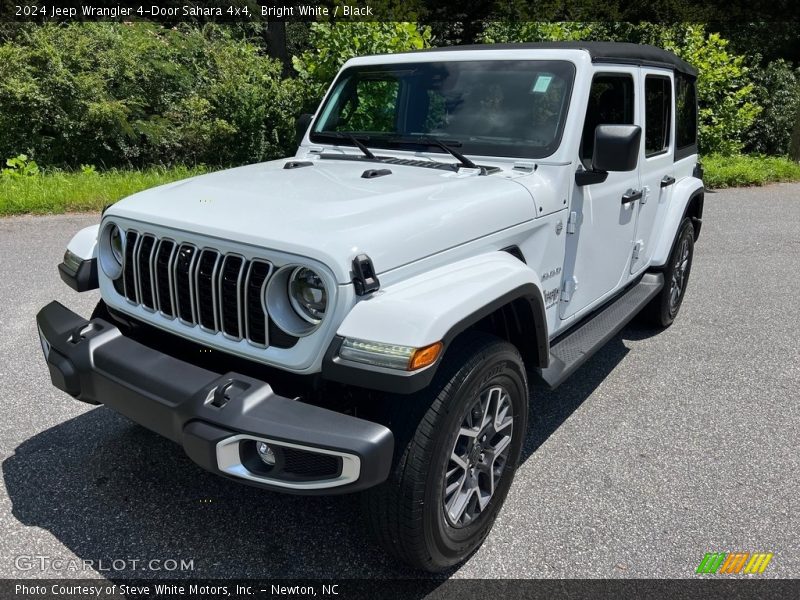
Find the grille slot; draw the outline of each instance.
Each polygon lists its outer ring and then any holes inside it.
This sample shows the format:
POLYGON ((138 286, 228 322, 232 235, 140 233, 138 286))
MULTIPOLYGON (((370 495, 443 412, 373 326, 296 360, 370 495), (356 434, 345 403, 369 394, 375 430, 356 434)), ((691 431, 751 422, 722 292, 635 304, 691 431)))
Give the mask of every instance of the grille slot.
POLYGON ((221 333, 230 340, 246 340, 253 345, 264 348, 272 345, 282 348, 292 347, 299 339, 280 331, 268 317, 263 301, 265 286, 274 270, 271 262, 257 258, 249 260, 235 253, 226 254, 212 248, 201 248, 189 243, 181 243, 166 238, 160 239, 152 234, 128 230, 125 237, 123 276, 120 280, 121 285, 114 288, 131 303, 139 305, 163 318, 177 319, 183 324, 191 327, 198 326, 204 331, 213 334, 221 333))
POLYGON ((127 299, 132 302, 138 304, 138 298, 136 288, 135 265, 135 250, 139 240, 139 234, 133 231, 128 231, 126 235, 124 258, 125 265, 123 281, 124 289, 124 294, 127 299))
POLYGON ((221 326, 223 333, 236 339, 242 339, 242 316, 241 285, 246 263, 242 257, 234 255, 227 255, 222 263, 219 286, 220 294, 220 308, 221 326))
POLYGON ((194 325, 196 321, 195 316, 193 286, 193 279, 192 274, 196 256, 196 248, 189 244, 182 244, 179 249, 175 264, 175 294, 176 298, 178 315, 180 319, 188 324, 194 325))
POLYGON ((140 301, 142 305, 151 310, 155 310, 154 287, 152 273, 152 256, 156 243, 155 237, 151 235, 143 235, 136 251, 136 256, 138 272, 138 278, 140 301))
POLYGON ((161 240, 156 251, 155 266, 155 286, 157 298, 158 309, 166 316, 173 319, 175 315, 172 293, 173 279, 171 268, 176 246, 174 242, 170 240, 161 240))
POLYGON ((270 274, 271 265, 265 261, 255 260, 250 265, 245 284, 245 314, 246 336, 254 344, 266 347, 268 345, 267 322, 262 303, 264 285, 270 274))
POLYGON ((219 330, 217 322, 217 293, 216 278, 219 261, 219 254, 216 250, 204 249, 200 254, 197 268, 195 274, 195 284, 197 308, 197 318, 200 326, 214 333, 219 330))

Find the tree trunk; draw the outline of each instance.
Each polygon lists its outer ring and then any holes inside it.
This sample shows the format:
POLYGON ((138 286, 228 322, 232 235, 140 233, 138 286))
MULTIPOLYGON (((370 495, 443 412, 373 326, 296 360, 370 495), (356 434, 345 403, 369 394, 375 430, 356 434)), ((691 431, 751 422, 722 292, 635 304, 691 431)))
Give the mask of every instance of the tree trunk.
POLYGON ((791 159, 795 161, 800 161, 800 106, 799 104, 795 116, 795 120, 790 142, 789 154, 791 159))
POLYGON ((283 76, 290 75, 291 63, 287 47, 286 28, 286 21, 270 21, 267 24, 264 34, 268 55, 273 58, 280 60, 283 67, 283 76))

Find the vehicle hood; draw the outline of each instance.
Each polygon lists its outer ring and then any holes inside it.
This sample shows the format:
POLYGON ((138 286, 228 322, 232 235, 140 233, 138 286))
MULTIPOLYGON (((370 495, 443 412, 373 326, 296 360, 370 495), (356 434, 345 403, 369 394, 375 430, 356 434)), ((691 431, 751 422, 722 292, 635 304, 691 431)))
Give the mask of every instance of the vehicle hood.
POLYGON ((294 159, 284 159, 207 174, 140 192, 113 205, 108 214, 316 259, 329 267, 340 284, 351 280, 351 261, 357 254, 368 253, 378 274, 534 218, 536 213, 530 192, 501 173, 481 176, 422 167, 336 159, 314 159, 311 166, 285 170, 284 165, 294 159), (369 169, 390 169, 392 174, 371 178, 361 177, 369 169))

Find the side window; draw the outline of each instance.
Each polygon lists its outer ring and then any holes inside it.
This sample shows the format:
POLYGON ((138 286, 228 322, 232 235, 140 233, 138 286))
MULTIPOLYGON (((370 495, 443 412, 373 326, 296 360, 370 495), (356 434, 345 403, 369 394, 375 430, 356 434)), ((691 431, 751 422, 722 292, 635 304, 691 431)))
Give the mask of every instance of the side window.
POLYGON ((682 155, 686 156, 694 152, 697 141, 697 111, 696 82, 695 78, 684 74, 675 73, 676 122, 676 158, 680 158, 678 150, 687 149, 682 155))
POLYGON ((592 83, 582 136, 580 157, 586 168, 590 168, 594 146, 594 135, 596 127, 603 124, 634 124, 634 108, 635 104, 633 76, 625 74, 602 74, 595 76, 592 83))
POLYGON ((647 75, 645 79, 645 155, 648 157, 666 152, 669 148, 671 112, 671 85, 668 77, 647 75))
POLYGON ((347 99, 342 108, 337 120, 335 130, 392 133, 396 132, 396 116, 399 86, 399 82, 394 79, 380 79, 364 78, 349 83, 343 92, 347 94, 347 99))

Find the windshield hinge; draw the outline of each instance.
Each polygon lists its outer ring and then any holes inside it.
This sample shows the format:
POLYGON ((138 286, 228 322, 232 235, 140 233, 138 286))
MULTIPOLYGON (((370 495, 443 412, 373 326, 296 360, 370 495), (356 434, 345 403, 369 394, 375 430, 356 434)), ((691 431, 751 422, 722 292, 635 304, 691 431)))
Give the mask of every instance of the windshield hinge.
POLYGON ((365 254, 360 254, 354 258, 352 262, 353 278, 353 284, 355 289, 356 295, 363 296, 376 291, 380 288, 380 283, 375 271, 373 264, 369 256, 365 254))
POLYGON ((567 223, 567 234, 574 234, 576 231, 577 215, 577 211, 571 211, 567 223))
POLYGON ((634 261, 638 260, 641 251, 643 247, 643 241, 641 240, 637 240, 634 245, 632 254, 632 258, 634 261))
POLYGON ((561 300, 568 303, 571 299, 574 293, 578 288, 578 282, 577 277, 573 276, 570 278, 565 280, 562 288, 561 295, 561 300))
POLYGON ((647 186, 643 186, 642 191, 642 197, 640 201, 640 205, 642 205, 646 204, 650 193, 650 188, 647 186))

